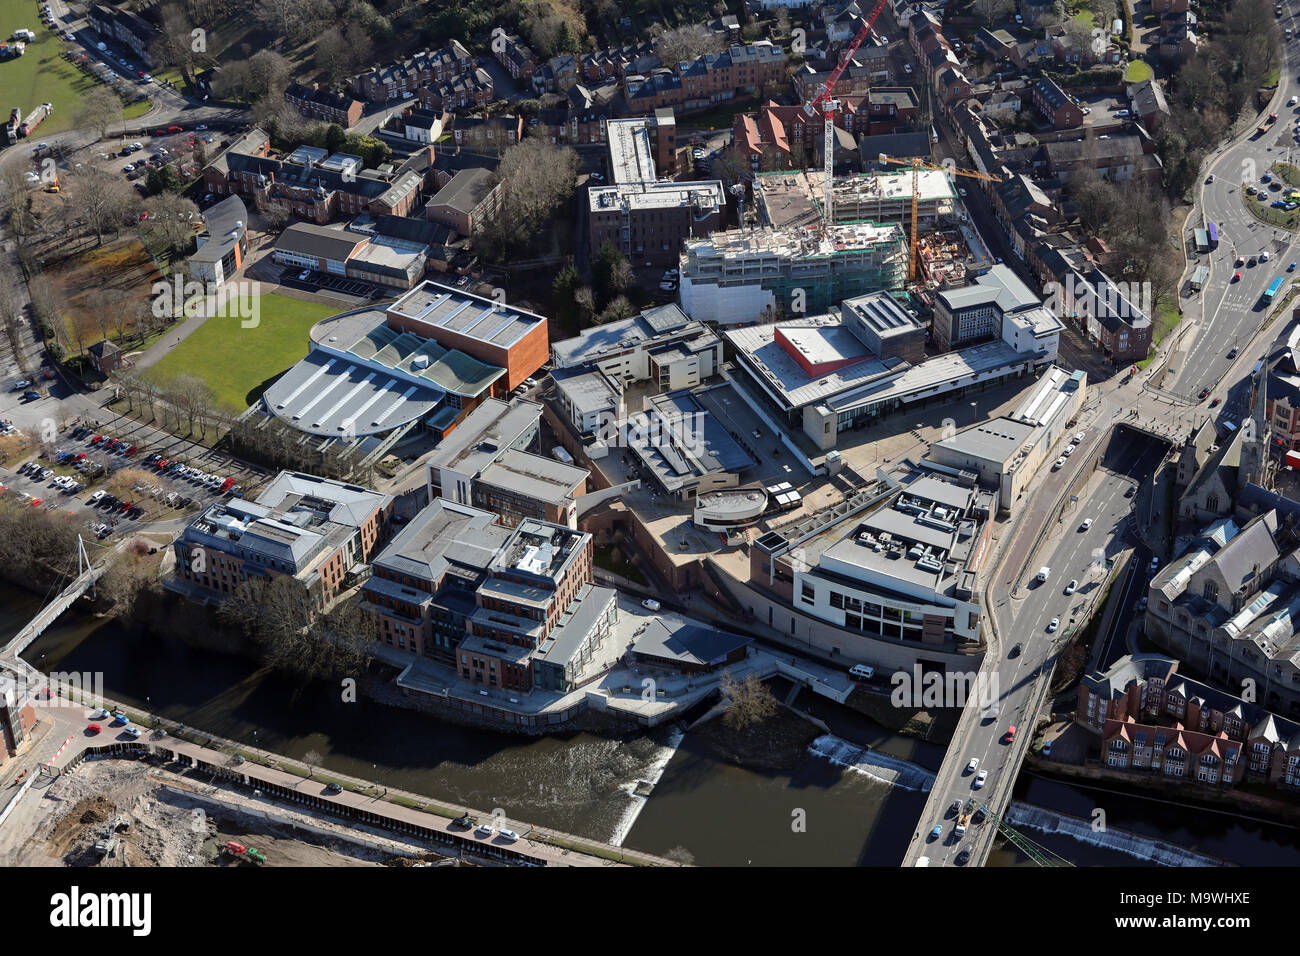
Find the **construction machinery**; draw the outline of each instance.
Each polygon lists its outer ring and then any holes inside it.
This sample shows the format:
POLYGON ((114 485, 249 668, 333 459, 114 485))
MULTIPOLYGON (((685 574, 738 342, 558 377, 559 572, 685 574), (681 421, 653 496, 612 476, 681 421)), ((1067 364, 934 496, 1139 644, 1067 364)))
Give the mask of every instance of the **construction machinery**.
POLYGON ((918 221, 919 171, 927 170, 944 172, 954 176, 960 176, 992 182, 1002 182, 1001 177, 961 168, 951 165, 936 165, 917 159, 906 159, 890 157, 882 153, 878 157, 879 162, 912 167, 909 257, 909 281, 916 281, 918 250, 918 221))
POLYGON ((885 7, 887 0, 878 0, 841 56, 840 60, 816 96, 806 102, 803 107, 805 114, 810 118, 815 117, 818 107, 822 108, 824 141, 823 151, 825 183, 823 218, 825 226, 829 227, 833 221, 834 115, 839 103, 832 96, 832 92, 859 47, 869 37, 873 24, 885 7))

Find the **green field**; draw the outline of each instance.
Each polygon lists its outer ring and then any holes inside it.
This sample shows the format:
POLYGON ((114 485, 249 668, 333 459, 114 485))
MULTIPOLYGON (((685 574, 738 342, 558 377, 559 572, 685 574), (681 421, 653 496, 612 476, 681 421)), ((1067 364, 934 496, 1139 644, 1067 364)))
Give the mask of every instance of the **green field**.
POLYGON ((145 373, 145 377, 163 384, 184 372, 189 372, 204 379, 220 403, 235 412, 243 411, 282 373, 308 353, 310 328, 322 319, 341 311, 338 307, 308 302, 273 294, 261 296, 259 323, 255 328, 243 328, 239 318, 211 318, 160 361, 145 373))
POLYGON ((1128 65, 1126 78, 1126 82, 1131 83, 1139 83, 1153 78, 1153 70, 1147 63, 1141 60, 1131 60, 1128 65))
POLYGON ((54 108, 53 115, 38 128, 37 136, 64 131, 72 128, 74 112, 82 95, 96 87, 99 82, 87 76, 60 56, 61 42, 40 20, 37 5, 28 0, 0 0, 0 39, 7 40, 16 29, 25 28, 37 33, 36 41, 27 45, 24 56, 0 62, 0 89, 6 94, 4 105, 6 111, 14 106, 20 107, 25 115, 33 108, 43 102, 50 102, 54 108))

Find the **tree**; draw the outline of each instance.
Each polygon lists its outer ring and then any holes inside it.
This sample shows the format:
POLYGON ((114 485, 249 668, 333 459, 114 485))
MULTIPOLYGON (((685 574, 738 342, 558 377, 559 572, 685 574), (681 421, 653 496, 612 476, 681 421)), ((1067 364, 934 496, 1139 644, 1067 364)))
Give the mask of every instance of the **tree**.
POLYGON ((189 372, 184 372, 173 379, 165 397, 174 407, 179 415, 184 416, 188 426, 189 434, 193 434, 196 423, 206 420, 212 406, 215 401, 215 397, 204 380, 189 372))
POLYGON ((153 56, 159 63, 177 68, 188 85, 195 84, 195 68, 197 51, 194 34, 194 26, 186 10, 178 3, 169 3, 161 7, 161 28, 153 45, 153 56))
POLYGON ((175 194, 179 194, 184 187, 184 183, 179 174, 169 163, 155 168, 151 168, 146 178, 146 185, 150 194, 154 196, 169 192, 175 194))
POLYGON ((503 197, 500 211, 495 219, 481 224, 475 238, 475 245, 486 258, 499 261, 510 253, 530 248, 562 205, 570 200, 575 190, 578 161, 577 154, 572 148, 558 146, 541 139, 531 137, 506 150, 492 180, 503 187, 503 197))
POLYGON ((30 191, 25 180, 25 171, 21 163, 10 163, 0 169, 0 194, 3 198, 8 209, 9 227, 20 241, 36 232, 36 221, 31 209, 30 191))
POLYGON ((258 52, 248 62, 248 87, 251 96, 255 98, 266 96, 280 98, 292 77, 292 65, 284 56, 272 50, 266 49, 258 52))
POLYGON ((268 231, 274 232, 278 232, 284 229, 288 222, 289 218, 288 213, 282 208, 278 206, 268 206, 262 213, 262 217, 263 223, 268 231))
POLYGON ((986 23, 991 24, 999 22, 1005 18, 1014 8, 1014 0, 974 0, 973 7, 977 15, 986 23))
POLYGON ((684 26, 664 32, 655 42, 656 52, 665 66, 671 66, 681 62, 687 62, 707 53, 721 52, 723 48, 723 41, 703 24, 696 23, 684 26))
POLYGON ((351 61, 350 52, 342 31, 336 25, 328 30, 317 39, 315 50, 315 61, 317 69, 322 73, 330 86, 337 85, 341 79, 347 75, 351 61))
POLYGON ((595 319, 595 324, 602 324, 627 318, 637 313, 637 309, 626 296, 620 294, 611 300, 605 308, 595 319))
POLYGON ((61 180, 65 201, 70 208, 79 211, 90 228, 95 232, 98 244, 102 244, 104 233, 111 230, 115 233, 121 225, 126 214, 138 205, 138 197, 127 182, 90 165, 85 165, 80 168, 66 172, 61 180))
POLYGON ((312 778, 315 770, 320 764, 322 760, 321 754, 317 751, 313 749, 306 752, 302 758, 303 762, 309 770, 308 779, 312 778))
POLYGON ((122 102, 119 96, 106 87, 98 85, 83 97, 75 113, 74 124, 77 128, 90 128, 95 130, 99 139, 104 139, 110 127, 123 122, 123 111, 122 102))
POLYGON ((600 245, 592 259, 592 272, 598 306, 603 310, 612 300, 630 286, 635 278, 630 262, 609 240, 600 245))
POLYGON ((692 853, 684 847, 679 845, 671 849, 664 853, 664 858, 677 863, 682 866, 690 866, 694 865, 695 859, 692 853))
POLYGON ((195 224, 201 221, 198 207, 190 200, 174 192, 162 192, 146 201, 145 206, 150 215, 145 224, 149 235, 164 245, 172 253, 185 252, 193 240, 195 224))
POLYGON ((556 276, 552 285, 552 312, 563 324, 570 324, 576 317, 576 309, 575 294, 581 285, 581 279, 572 262, 567 262, 556 276))
POLYGON ((769 688, 753 673, 749 674, 743 682, 737 681, 729 670, 722 673, 719 690, 728 701, 723 716, 723 723, 732 730, 743 730, 778 713, 779 705, 769 688))

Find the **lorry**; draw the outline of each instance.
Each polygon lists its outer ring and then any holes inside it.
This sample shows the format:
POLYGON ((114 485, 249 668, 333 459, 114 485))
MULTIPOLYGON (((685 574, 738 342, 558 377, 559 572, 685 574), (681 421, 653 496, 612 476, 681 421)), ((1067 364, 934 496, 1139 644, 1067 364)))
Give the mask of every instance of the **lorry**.
POLYGON ((1272 112, 1266 119, 1257 129, 1257 134, 1262 135, 1268 131, 1276 122, 1278 118, 1277 112, 1272 112))
POLYGON ((969 820, 968 815, 962 814, 958 819, 955 829, 955 835, 959 838, 965 834, 969 820))
POLYGON ((1050 573, 1050 567, 1045 566, 1040 568, 1035 579, 1040 583, 1044 583, 1049 579, 1050 573))
POLYGON ((47 102, 35 107, 18 126, 18 134, 19 138, 30 136, 37 126, 51 115, 53 111, 53 105, 47 102))

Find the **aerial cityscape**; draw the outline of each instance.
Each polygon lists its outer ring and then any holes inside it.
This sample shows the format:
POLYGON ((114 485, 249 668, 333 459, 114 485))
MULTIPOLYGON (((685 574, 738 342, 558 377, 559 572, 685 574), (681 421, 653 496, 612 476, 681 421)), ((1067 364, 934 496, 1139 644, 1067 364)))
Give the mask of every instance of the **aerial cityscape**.
MULTIPOLYGON (((0 87, 10 113, 0 151, 0 862, 22 868, 580 867, 1199 868, 1300 865, 1300 69, 1295 0, 472 0, 459 4, 405 0, 0 0, 0 87)), ((50 918, 89 926, 75 887, 50 918)), ((1151 904, 1113 894, 1116 916, 1151 904)))

